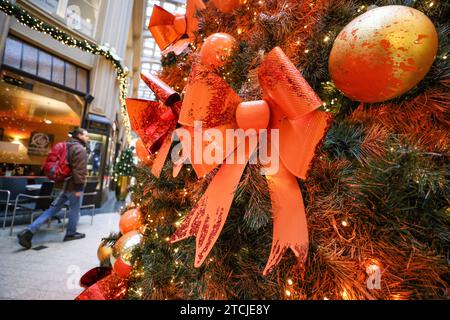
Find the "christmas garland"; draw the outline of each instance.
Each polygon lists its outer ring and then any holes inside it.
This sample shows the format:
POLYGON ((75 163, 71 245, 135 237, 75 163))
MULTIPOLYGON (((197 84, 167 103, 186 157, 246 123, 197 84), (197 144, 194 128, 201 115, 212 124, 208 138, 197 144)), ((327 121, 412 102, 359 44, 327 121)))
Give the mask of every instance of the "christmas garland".
POLYGON ((103 45, 99 45, 91 41, 85 40, 87 39, 81 40, 75 38, 63 31, 31 15, 19 5, 14 4, 7 0, 0 0, 0 10, 10 16, 14 16, 21 24, 39 32, 50 35, 53 38, 63 44, 70 47, 79 49, 89 53, 102 56, 112 63, 117 73, 117 79, 119 82, 119 86, 120 94, 119 94, 124 126, 128 137, 131 138, 131 133, 125 101, 128 91, 128 81, 127 79, 129 72, 128 68, 122 66, 121 59, 115 52, 115 50, 103 45))

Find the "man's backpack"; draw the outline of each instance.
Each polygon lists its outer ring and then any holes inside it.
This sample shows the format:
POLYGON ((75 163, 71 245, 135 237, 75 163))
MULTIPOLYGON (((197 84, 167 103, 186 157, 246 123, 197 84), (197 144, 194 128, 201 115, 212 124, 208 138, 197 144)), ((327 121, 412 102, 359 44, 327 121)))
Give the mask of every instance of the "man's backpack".
POLYGON ((65 142, 62 142, 55 145, 50 152, 46 160, 43 165, 43 170, 48 178, 53 181, 58 182, 63 182, 72 175, 72 171, 69 156, 69 143, 65 142))

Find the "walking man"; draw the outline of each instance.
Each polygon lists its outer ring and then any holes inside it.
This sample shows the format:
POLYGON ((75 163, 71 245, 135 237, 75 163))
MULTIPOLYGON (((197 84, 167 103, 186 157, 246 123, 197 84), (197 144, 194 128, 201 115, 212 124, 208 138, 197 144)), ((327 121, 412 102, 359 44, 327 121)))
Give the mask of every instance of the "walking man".
POLYGON ((50 219, 58 214, 66 202, 69 202, 68 224, 64 241, 68 241, 77 240, 85 238, 85 234, 76 232, 80 214, 80 209, 82 201, 83 193, 87 177, 87 159, 88 157, 86 148, 89 138, 87 130, 79 128, 70 133, 72 137, 67 141, 67 148, 69 163, 71 170, 71 175, 64 183, 62 190, 55 200, 50 208, 41 215, 30 225, 18 235, 19 244, 29 250, 32 245, 31 241, 34 235, 40 228, 44 224, 50 219))

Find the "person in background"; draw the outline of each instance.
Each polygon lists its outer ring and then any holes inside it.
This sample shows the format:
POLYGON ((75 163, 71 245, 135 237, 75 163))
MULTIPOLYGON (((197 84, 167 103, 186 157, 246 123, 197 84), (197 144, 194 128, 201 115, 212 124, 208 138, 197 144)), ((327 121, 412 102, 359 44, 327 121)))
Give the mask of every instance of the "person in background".
POLYGON ((44 224, 50 219, 58 214, 66 202, 69 202, 68 224, 64 241, 68 241, 77 240, 85 238, 85 234, 77 233, 77 227, 80 215, 80 209, 82 201, 83 193, 87 178, 87 160, 88 156, 86 147, 89 140, 88 131, 79 127, 71 133, 71 137, 67 142, 70 164, 72 173, 70 178, 65 182, 60 193, 52 204, 52 206, 41 215, 30 225, 18 235, 19 244, 29 250, 32 245, 32 239, 34 235, 40 228, 44 224))

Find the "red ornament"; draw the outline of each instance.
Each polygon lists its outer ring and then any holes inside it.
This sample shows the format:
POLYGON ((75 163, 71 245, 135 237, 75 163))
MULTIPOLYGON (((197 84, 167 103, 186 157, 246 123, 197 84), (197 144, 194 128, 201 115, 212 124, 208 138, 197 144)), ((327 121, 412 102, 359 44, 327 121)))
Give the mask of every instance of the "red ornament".
POLYGON ((119 223, 119 227, 122 234, 124 235, 131 231, 138 230, 141 226, 141 213, 139 209, 133 209, 124 213, 121 218, 119 223))
POLYGON ((124 278, 128 278, 132 270, 132 266, 123 261, 123 260, 120 256, 116 261, 113 269, 116 275, 117 274, 119 277, 124 278))

